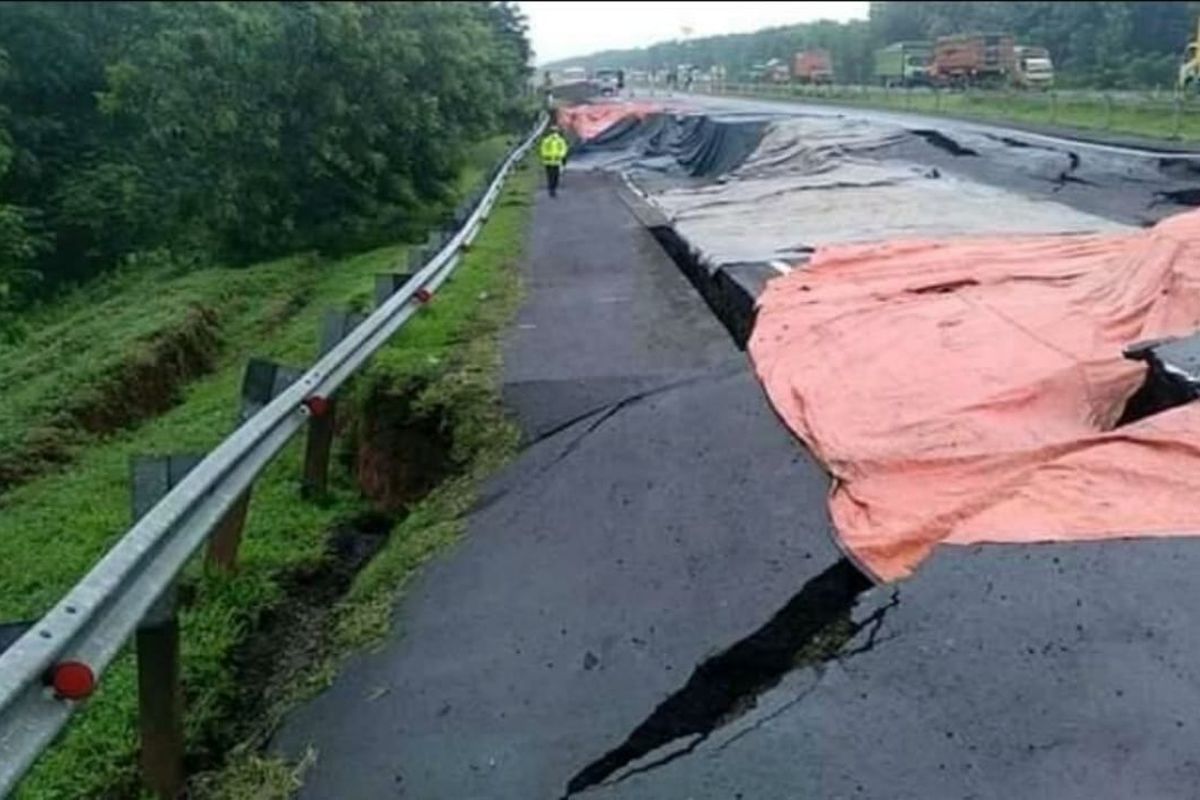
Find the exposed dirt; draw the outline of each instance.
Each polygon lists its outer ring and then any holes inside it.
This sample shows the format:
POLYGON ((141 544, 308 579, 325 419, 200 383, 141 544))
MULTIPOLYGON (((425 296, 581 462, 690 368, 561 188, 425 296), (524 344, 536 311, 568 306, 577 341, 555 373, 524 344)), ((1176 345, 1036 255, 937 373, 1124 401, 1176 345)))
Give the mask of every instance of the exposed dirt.
MULTIPOLYGON (((343 455, 344 466, 352 468, 361 490, 377 510, 336 525, 329 534, 324 559, 293 570, 279 579, 283 597, 246 632, 233 660, 238 694, 229 707, 238 709, 227 725, 189 750, 187 772, 194 775, 216 768, 232 747, 258 749, 266 743, 291 695, 333 650, 331 615, 361 569, 381 550, 396 522, 410 505, 422 499, 451 473, 453 462, 450 456, 452 435, 443 413, 414 410, 423 386, 413 385, 398 389, 378 388, 368 393, 360 406, 339 414, 338 428, 349 433, 350 450, 343 455)), ((181 586, 181 603, 186 598, 181 586)))
POLYGON ((332 530, 326 544, 326 558, 300 567, 280 578, 283 599, 259 617, 257 624, 246 634, 234 658, 235 683, 239 694, 230 707, 238 710, 227 726, 207 741, 191 748, 188 754, 187 773, 196 774, 215 767, 232 744, 257 748, 263 746, 290 694, 302 683, 306 672, 318 665, 330 648, 330 618, 339 599, 349 590, 354 577, 384 545, 394 523, 391 516, 372 512, 341 523, 332 530))
POLYGON ((182 389, 193 380, 213 370, 221 347, 220 322, 216 310, 195 305, 179 324, 145 338, 136 345, 125 359, 72 399, 51 419, 30 429, 22 445, 0 456, 0 493, 74 459, 74 446, 83 434, 102 435, 124 429, 165 412, 180 401, 182 389))
POLYGON ((353 468, 361 491, 377 507, 386 512, 399 511, 437 486, 454 468, 451 456, 452 438, 445 415, 439 410, 416 410, 415 401, 422 387, 412 386, 401 389, 376 389, 370 392, 357 427, 353 468))
POLYGON ((196 305, 178 326, 152 336, 134 350, 126 361, 113 370, 95 389, 68 412, 81 428, 91 433, 109 433, 162 413, 180 401, 180 390, 191 380, 212 370, 220 344, 219 320, 215 311, 196 305))

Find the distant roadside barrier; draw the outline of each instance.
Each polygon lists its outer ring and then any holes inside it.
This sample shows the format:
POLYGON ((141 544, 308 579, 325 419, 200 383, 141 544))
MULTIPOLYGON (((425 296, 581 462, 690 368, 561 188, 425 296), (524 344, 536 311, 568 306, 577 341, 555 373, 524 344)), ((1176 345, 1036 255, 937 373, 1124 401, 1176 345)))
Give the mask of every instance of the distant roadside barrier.
MULTIPOLYGON (((729 83, 695 82, 690 90, 697 93, 788 100, 836 105, 859 106, 955 117, 966 117, 1055 127, 1059 126, 1128 134, 1179 142, 1200 141, 1200 95, 1172 90, 1146 91, 1107 91, 1076 89, 1023 90, 974 88, 958 90, 924 87, 889 87, 862 85, 812 85, 781 83, 729 83)), ((668 91, 663 87, 638 86, 634 91, 662 94, 668 91)))

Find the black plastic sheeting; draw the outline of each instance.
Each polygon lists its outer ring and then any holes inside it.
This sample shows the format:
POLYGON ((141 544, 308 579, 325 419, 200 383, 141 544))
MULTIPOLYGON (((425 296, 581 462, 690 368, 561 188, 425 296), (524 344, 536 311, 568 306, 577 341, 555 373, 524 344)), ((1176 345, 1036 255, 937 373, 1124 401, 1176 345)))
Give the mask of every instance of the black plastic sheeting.
POLYGON ((618 122, 588 142, 576 144, 570 160, 577 166, 607 169, 633 168, 689 178, 716 178, 736 168, 756 149, 764 134, 769 119, 762 117, 726 117, 675 115, 661 113, 638 119, 630 117, 618 122))
MULTIPOLYGON (((693 241, 677 211, 658 207, 657 193, 679 188, 705 203, 709 187, 758 177, 760 161, 768 174, 821 174, 825 158, 866 165, 864 175, 851 175, 859 187, 871 185, 865 172, 903 167, 923 170, 918 176, 935 189, 940 177, 1003 189, 1033 200, 1048 200, 1095 217, 1127 225, 1147 225, 1200 202, 1200 162, 1174 154, 1134 152, 1023 137, 1017 130, 1010 135, 952 124, 931 123, 928 129, 857 117, 844 118, 847 137, 806 140, 797 154, 775 158, 767 133, 804 115, 715 110, 710 114, 658 114, 624 120, 572 152, 572 168, 625 171, 639 190, 632 203, 651 210, 655 221, 645 223, 681 267, 741 346, 753 323, 755 299, 780 256, 780 243, 762 229, 763 252, 714 252, 708 237, 693 241), (872 127, 883 133, 873 141, 872 127), (855 139, 854 128, 866 126, 855 139)), ((744 220, 755 214, 764 225, 773 199, 765 193, 763 205, 743 199, 728 212, 744 220)), ((792 265, 820 241, 807 241, 797 233, 797 251, 784 260, 792 265)), ((1051 208, 1045 209, 1056 221, 1071 215, 1051 208)), ((786 216, 812 227, 818 220, 798 218, 791 211, 786 216)), ((844 187, 838 185, 802 187, 837 192, 844 187)), ((720 207, 727 191, 712 196, 720 207)), ((836 125, 837 118, 819 117, 836 125)), ((864 220, 867 227, 881 222, 864 220)), ((667 205, 679 207, 678 198, 667 205)))
POLYGON ((762 138, 766 125, 766 120, 722 119, 704 116, 700 117, 685 117, 659 131, 648 142, 651 152, 664 151, 672 155, 686 173, 694 177, 712 177, 721 175, 735 168, 753 152, 762 138))
POLYGON ((1130 359, 1144 361, 1147 365, 1147 374, 1143 384, 1129 400, 1118 426, 1200 399, 1200 333, 1181 338, 1135 344, 1126 349, 1125 354, 1130 359))

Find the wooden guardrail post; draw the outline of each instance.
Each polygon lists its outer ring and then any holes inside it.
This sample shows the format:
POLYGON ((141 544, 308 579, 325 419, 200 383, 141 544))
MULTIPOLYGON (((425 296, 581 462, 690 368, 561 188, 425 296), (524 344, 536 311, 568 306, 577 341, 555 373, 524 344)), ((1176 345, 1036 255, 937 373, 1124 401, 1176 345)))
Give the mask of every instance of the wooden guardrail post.
MULTIPOLYGON (((142 781, 149 793, 164 800, 174 800, 184 789, 184 701, 181 680, 180 649, 176 593, 173 584, 158 598, 140 625, 135 638, 137 670, 140 747, 139 761, 142 781)), ((167 456, 144 456, 135 458, 131 464, 132 482, 132 518, 137 521, 202 459, 193 453, 167 456)))
POLYGON ((143 785, 154 795, 165 800, 177 799, 184 787, 184 708, 181 675, 179 631, 175 594, 173 586, 157 602, 138 630, 136 636, 140 742, 140 763, 143 785))
MULTIPOLYGON (((336 424, 336 398, 328 397, 321 414, 311 413, 307 433, 301 491, 304 498, 311 499, 320 499, 327 493, 329 464, 336 424)), ((324 355, 331 350, 365 318, 361 315, 342 310, 327 310, 323 318, 320 339, 320 354, 324 355)))
POLYGON ((242 537, 250 499, 250 490, 248 490, 238 497, 209 537, 206 552, 206 564, 222 571, 231 571, 236 567, 237 555, 242 537))
MULTIPOLYGON (((302 369, 280 365, 264 358, 250 358, 243 376, 238 417, 240 422, 244 422, 264 407, 302 375, 302 369)), ((233 504, 209 537, 206 552, 206 564, 222 571, 230 571, 235 568, 248 510, 251 491, 249 487, 233 504)))

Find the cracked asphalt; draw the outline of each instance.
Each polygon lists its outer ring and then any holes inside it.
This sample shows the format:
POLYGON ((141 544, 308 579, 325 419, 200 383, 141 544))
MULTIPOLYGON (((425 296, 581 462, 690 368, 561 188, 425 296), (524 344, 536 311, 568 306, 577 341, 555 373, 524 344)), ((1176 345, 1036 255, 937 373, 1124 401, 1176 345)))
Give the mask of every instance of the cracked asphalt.
POLYGON ((572 776, 617 746, 660 704, 685 685, 696 665, 759 629, 809 581, 841 558, 830 537, 824 473, 794 442, 769 408, 743 356, 661 248, 621 202, 612 176, 568 173, 558 199, 538 196, 525 269, 526 299, 506 347, 505 394, 531 442, 520 457, 486 486, 463 543, 423 570, 402 601, 396 634, 380 651, 356 656, 328 691, 289 716, 273 747, 296 757, 311 744, 318 755, 300 798, 561 798, 572 776))
MULTIPOLYGON (((791 800, 795 798, 1056 798, 1200 798, 1200 632, 1192 610, 1200 604, 1200 546, 1184 538, 1069 545, 942 548, 903 586, 863 588, 832 541, 826 510, 827 478, 772 414, 744 358, 679 271, 620 201, 614 176, 568 172, 560 198, 538 197, 526 268, 527 297, 506 347, 505 397, 526 432, 527 449, 486 486, 463 542, 424 570, 402 601, 396 633, 379 652, 357 655, 328 691, 290 716, 274 745, 295 757, 311 744, 318 753, 301 798, 595 798, 599 800, 791 800)), ((1105 204, 1074 184, 1063 200, 1105 204)))

